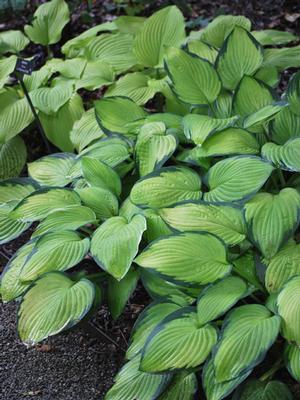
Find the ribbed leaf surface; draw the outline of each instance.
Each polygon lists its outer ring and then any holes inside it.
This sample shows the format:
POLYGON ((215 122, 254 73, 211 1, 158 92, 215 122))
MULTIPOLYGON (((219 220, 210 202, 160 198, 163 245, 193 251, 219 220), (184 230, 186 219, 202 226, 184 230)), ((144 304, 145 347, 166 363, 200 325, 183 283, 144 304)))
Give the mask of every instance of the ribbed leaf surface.
POLYGON ((290 171, 300 172, 300 138, 294 138, 289 140, 289 141, 282 145, 278 145, 274 143, 269 142, 265 144, 262 148, 262 156, 268 160, 272 162, 277 166, 283 169, 290 171))
POLYGON ((0 145, 0 179, 5 179, 12 178, 18 176, 21 172, 26 162, 27 150, 24 142, 22 138, 17 136, 0 145))

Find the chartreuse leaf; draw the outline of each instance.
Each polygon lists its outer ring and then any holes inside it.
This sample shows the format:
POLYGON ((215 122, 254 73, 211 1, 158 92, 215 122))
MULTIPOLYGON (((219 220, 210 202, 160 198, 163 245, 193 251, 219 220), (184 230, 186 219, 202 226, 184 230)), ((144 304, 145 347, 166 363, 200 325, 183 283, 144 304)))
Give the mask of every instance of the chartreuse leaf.
POLYGON ((63 187, 70 183, 71 181, 69 174, 70 169, 74 165, 75 161, 75 155, 71 153, 58 153, 45 156, 35 161, 28 164, 28 172, 30 176, 42 186, 54 186, 63 187))
POLYGON ((10 212, 16 203, 13 200, 12 202, 0 205, 0 244, 3 244, 12 240, 16 238, 27 229, 30 225, 30 223, 22 222, 14 219, 10 217, 10 212))
POLYGON ((91 61, 87 62, 79 80, 75 83, 76 90, 83 88, 92 91, 100 88, 104 86, 107 86, 113 83, 115 78, 115 74, 113 68, 107 63, 101 60, 97 60, 95 61, 91 61))
POLYGON ((271 128, 272 140, 279 144, 283 144, 291 138, 299 136, 300 128, 300 117, 293 113, 290 109, 290 107, 284 107, 281 111, 276 114, 271 124, 271 128))
POLYGON ((80 198, 75 192, 68 189, 60 188, 54 188, 50 189, 41 189, 29 195, 22 200, 20 202, 14 209, 10 214, 11 217, 18 220, 26 222, 31 222, 39 220, 44 218, 48 216, 51 212, 59 210, 63 210, 71 206, 78 205, 80 204, 80 198))
POLYGON ((170 6, 162 9, 155 13, 145 21, 140 31, 136 36, 134 43, 134 52, 139 62, 143 65, 149 67, 162 67, 164 55, 167 47, 179 47, 185 38, 185 31, 184 18, 179 9, 175 6, 170 6))
POLYGON ((189 40, 187 44, 187 48, 189 52, 207 60, 213 64, 217 58, 218 52, 216 48, 202 41, 198 40, 189 40))
POLYGON ((233 263, 233 271, 244 279, 252 285, 253 285, 258 288, 262 291, 264 291, 264 289, 261 284, 257 276, 256 271, 256 267, 254 259, 254 254, 250 251, 248 251, 240 257, 234 260, 233 263))
POLYGON ((210 157, 223 155, 250 154, 255 154, 259 153, 259 144, 254 135, 246 130, 239 128, 231 127, 216 133, 215 133, 207 138, 200 148, 196 148, 196 152, 205 157, 210 157))
POLYGON ((130 340, 130 344, 127 350, 126 355, 127 359, 131 359, 141 352, 150 334, 156 326, 164 320, 167 316, 180 309, 182 305, 176 303, 170 295, 168 298, 151 303, 148 307, 147 306, 139 316, 134 326, 132 331, 130 340))
POLYGON ((231 380, 220 382, 216 380, 213 361, 211 357, 205 364, 202 375, 202 381, 206 396, 208 400, 221 400, 227 396, 248 377, 252 371, 251 369, 246 371, 246 372, 231 380))
POLYGON ((90 61, 101 61, 110 65, 117 74, 121 73, 126 71, 138 63, 133 52, 133 43, 134 37, 130 34, 118 33, 114 34, 110 33, 105 33, 94 38, 84 47, 84 56, 90 61))
POLYGON ((300 138, 292 138, 282 145, 278 145, 274 143, 270 142, 266 143, 262 148, 261 152, 263 157, 282 169, 290 171, 300 172, 300 161, 299 157, 300 153, 300 138))
POLYGON ((105 400, 129 400, 141 398, 142 395, 143 400, 154 400, 162 393, 171 380, 173 374, 167 373, 163 373, 153 374, 141 371, 140 368, 141 355, 137 355, 137 356, 125 364, 121 370, 118 373, 115 379, 115 383, 105 396, 105 400))
POLYGON ((278 194, 262 193, 258 193, 255 197, 245 204, 245 218, 250 230, 252 239, 258 246, 265 257, 270 258, 276 254, 284 242, 291 236, 298 225, 299 221, 300 203, 300 197, 296 189, 286 188, 281 190, 278 194))
POLYGON ((54 114, 70 99, 73 93, 73 89, 71 84, 68 83, 62 84, 52 87, 44 87, 36 89, 30 92, 30 97, 34 106, 40 111, 44 113, 49 115, 54 114))
POLYGON ((189 232, 160 237, 151 243, 134 261, 140 266, 155 271, 164 276, 172 280, 179 281, 188 284, 196 284, 205 285, 223 277, 229 274, 231 267, 226 258, 226 248, 218 238, 207 233, 195 233, 189 232))
POLYGON ((35 282, 33 286, 25 295, 19 309, 18 330, 20 339, 27 344, 31 345, 71 327, 76 324, 87 314, 91 307, 95 296, 95 288, 92 282, 87 279, 83 278, 76 282, 71 279, 62 273, 53 272, 45 275, 35 282))
MULTIPOLYGON (((16 56, 12 55, 12 56, 6 58, 0 59, 0 68, 1 72, 0 81, 0 89, 2 89, 9 79, 9 75, 14 71, 17 59, 16 56)), ((1 45, 1 41, 0 42, 0 47, 1 45)), ((1 36, 0 39, 1 40, 1 36)))
POLYGON ((296 36, 289 32, 272 29, 265 29, 267 30, 253 31, 251 33, 258 42, 263 46, 281 45, 286 44, 297 39, 297 36, 296 36))
POLYGON ((56 43, 61 39, 62 31, 64 27, 70 20, 69 9, 67 3, 63 0, 52 0, 40 5, 34 14, 34 18, 31 25, 26 25, 24 29, 26 34, 33 42, 37 44, 48 45, 56 43))
POLYGON ((244 386, 234 394, 233 399, 238 400, 293 400, 293 396, 288 387, 288 386, 279 381, 274 381, 262 382, 259 380, 251 380, 246 382, 244 386))
POLYGON ((214 67, 210 62, 195 55, 187 53, 183 50, 175 48, 169 48, 166 53, 166 57, 165 61, 168 74, 172 82, 175 93, 181 101, 194 105, 199 105, 212 103, 217 97, 221 88, 221 83, 218 75, 214 67), (185 76, 184 81, 182 78, 183 71, 185 76))
POLYGON ((75 230, 85 225, 93 223, 97 220, 96 216, 92 209, 80 205, 76 205, 62 210, 55 211, 50 214, 40 223, 32 234, 32 238, 42 235, 49 232, 58 232, 62 230, 75 230))
POLYGON ((97 218, 103 220, 109 218, 118 214, 118 210, 119 206, 117 197, 109 190, 98 187, 84 187, 86 188, 76 189, 77 194, 78 193, 83 204, 93 210, 97 218))
POLYGON ((97 139, 103 138, 104 134, 97 122, 95 114, 95 110, 92 108, 84 113, 80 119, 74 123, 73 127, 70 133, 70 139, 77 151, 80 152, 92 142, 97 139))
POLYGON ((23 79, 27 89, 30 92, 42 86, 45 86, 48 80, 52 74, 52 70, 48 63, 44 64, 39 70, 33 71, 31 75, 24 75, 23 79))
POLYGON ((105 132, 126 134, 129 130, 128 124, 139 119, 144 118, 148 115, 146 112, 134 102, 131 99, 122 97, 107 97, 95 102, 95 107, 96 115, 100 124, 100 125, 105 132))
POLYGON ((263 82, 259 81, 252 77, 248 76, 244 76, 240 82, 235 93, 233 103, 233 108, 235 113, 242 116, 245 116, 253 113, 268 105, 272 104, 274 100, 273 96, 269 87, 264 84, 263 82))
POLYGON ((165 124, 161 122, 154 122, 143 125, 139 133, 135 149, 136 153, 136 157, 139 169, 140 176, 146 175, 156 169, 161 168, 166 161, 171 157, 177 146, 177 141, 175 136, 167 131, 165 124))
POLYGON ((222 315, 243 297, 247 295, 248 291, 247 284, 241 278, 234 276, 229 276, 210 286, 201 293, 198 299, 197 307, 198 321, 203 325, 214 320, 222 315))
POLYGON ((217 340, 217 333, 214 327, 208 324, 203 326, 198 321, 197 315, 192 307, 187 307, 173 313, 164 319, 151 333, 147 340, 144 348, 142 354, 140 369, 147 372, 160 372, 185 368, 192 368, 197 366, 204 362, 217 340))
POLYGON ((298 116, 300 116, 300 74, 298 71, 292 78, 289 83, 287 91, 287 97, 288 103, 289 101, 290 110, 298 116))
POLYGON ((36 182, 29 178, 17 178, 13 179, 9 179, 0 181, 0 203, 7 203, 21 200, 36 190, 39 186, 36 182))
POLYGON ((213 46, 220 48, 227 37, 236 26, 241 27, 248 31, 251 29, 251 24, 250 20, 242 16, 220 15, 213 20, 201 33, 201 40, 213 46))
POLYGON ((112 217, 103 223, 93 234, 91 245, 91 252, 97 264, 115 278, 115 279, 120 280, 124 277, 129 269, 132 262, 138 251, 139 244, 143 233, 146 229, 146 219, 141 215, 135 215, 129 223, 124 217, 112 217))
POLYGON ((236 378, 245 373, 254 367, 263 359, 265 354, 274 342, 279 332, 281 320, 279 316, 272 315, 270 311, 264 306, 256 304, 250 304, 235 308, 228 316, 223 325, 222 333, 214 357, 214 362, 215 374, 217 382, 224 382, 236 378))
POLYGON ((237 118, 235 117, 220 119, 210 117, 206 115, 188 114, 183 117, 182 124, 183 122, 184 133, 187 138, 192 140, 196 145, 202 145, 205 140, 216 132, 221 131, 228 127, 233 125, 237 118))
POLYGON ((17 251, 7 264, 1 276, 1 296, 3 302, 8 302, 21 296, 31 283, 26 282, 19 281, 19 275, 28 256, 32 251, 35 245, 35 241, 29 241, 24 245, 17 250, 17 251))
POLYGON ((68 152, 73 151, 73 145, 70 139, 70 133, 72 129, 75 122, 80 119, 84 111, 82 100, 80 96, 75 93, 58 111, 55 115, 50 115, 43 113, 39 113, 40 119, 46 134, 49 140, 56 146, 63 151, 68 152))
POLYGON ((287 47, 272 49, 265 49, 264 54, 264 58, 263 65, 266 66, 271 65, 276 67, 280 71, 289 68, 299 68, 300 64, 300 45, 292 47, 287 47))
POLYGON ((201 191, 201 180, 199 175, 192 170, 184 167, 166 167, 147 175, 138 181, 132 188, 130 196, 132 202, 136 205, 141 207, 160 208, 166 207, 184 200, 200 200, 202 194, 201 191))
POLYGON ((264 184, 269 177, 273 169, 271 164, 262 160, 261 158, 253 156, 238 156, 225 159, 216 163, 209 171, 207 176, 207 180, 209 191, 204 194, 204 200, 215 202, 222 202, 239 201, 255 194, 264 184))
POLYGON ((160 236, 167 235, 171 234, 172 232, 170 228, 165 222, 159 214, 157 210, 147 209, 142 212, 146 219, 147 223, 147 231, 146 231, 144 236, 148 243, 160 237, 160 236))
POLYGON ((9 30, 0 33, 0 53, 18 53, 22 51, 29 43, 29 40, 22 32, 18 30, 9 30))
POLYGON ((216 118, 227 118, 231 116, 232 112, 232 101, 233 97, 231 93, 228 91, 222 90, 215 101, 212 105, 212 107, 214 114, 216 118))
POLYGON ((175 375, 170 384, 160 397, 159 396, 158 400, 192 400, 197 390, 198 384, 196 376, 194 373, 189 373, 185 371, 175 375))
POLYGON ((83 239, 76 232, 70 231, 62 231, 47 233, 39 238, 35 244, 33 251, 29 255, 20 272, 19 279, 24 282, 33 281, 46 272, 53 271, 64 271, 76 265, 84 258, 88 251, 90 246, 90 242, 88 238, 83 239))
POLYGON ((130 269, 126 275, 119 281, 111 276, 108 279, 108 305, 113 319, 117 319, 122 313, 125 307, 127 302, 131 295, 134 291, 136 287, 139 277, 138 273, 134 269, 130 269))
POLYGON ((121 181, 119 175, 108 165, 99 160, 90 157, 84 156, 81 161, 83 175, 88 184, 92 186, 98 187, 109 190, 117 196, 119 196, 121 192, 121 181))
POLYGON ((205 231, 214 234, 223 240, 226 244, 233 245, 240 243, 246 238, 246 229, 241 210, 235 207, 220 205, 216 204, 216 205, 203 202, 186 202, 186 203, 174 206, 175 207, 161 209, 159 213, 165 222, 172 227, 180 231, 205 231))
POLYGON ((287 367, 289 372, 295 380, 300 381, 300 349, 297 345, 293 344, 287 344, 285 350, 285 363, 287 367))
POLYGON ((235 89, 241 78, 245 75, 253 75, 261 65, 263 61, 262 47, 260 45, 248 31, 241 27, 236 26, 226 39, 221 49, 216 62, 218 72, 225 88, 231 90, 235 89))
POLYGON ((277 87, 280 78, 279 77, 279 73, 276 67, 270 65, 268 66, 264 66, 259 69, 254 76, 257 80, 259 80, 263 82, 267 85, 273 88, 277 87))
POLYGON ((282 319, 282 325, 281 332, 284 337, 291 342, 295 342, 298 346, 300 342, 300 301, 300 276, 295 276, 286 283, 280 292, 277 298, 277 303, 278 313, 282 319))
POLYGON ((5 179, 12 178, 18 176, 21 172, 26 162, 27 150, 24 142, 22 138, 17 136, 0 145, 0 179, 5 179))

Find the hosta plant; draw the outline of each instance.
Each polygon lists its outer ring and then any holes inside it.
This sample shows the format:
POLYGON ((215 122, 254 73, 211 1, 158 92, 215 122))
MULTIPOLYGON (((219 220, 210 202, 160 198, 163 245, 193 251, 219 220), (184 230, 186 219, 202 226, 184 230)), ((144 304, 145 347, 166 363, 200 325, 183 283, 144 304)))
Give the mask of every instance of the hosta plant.
MULTIPOLYGON (((107 301, 113 318, 118 318, 140 279, 152 300, 140 315, 134 326, 125 362, 105 400, 187 400, 203 390, 208 400, 220 400, 232 394, 234 399, 287 400, 293 398, 289 388, 273 376, 279 368, 286 368, 294 379, 300 381, 300 252, 298 231, 300 210, 299 178, 300 166, 300 72, 293 75, 284 94, 277 89, 281 70, 300 65, 299 47, 262 48, 290 42, 296 38, 287 32, 271 31, 251 31, 251 22, 243 17, 221 16, 202 30, 186 37, 182 15, 174 5, 158 12, 144 22, 120 26, 127 32, 98 33, 103 29, 98 27, 67 43, 62 49, 71 59, 62 62, 62 71, 68 64, 77 73, 80 60, 87 54, 106 58, 120 75, 133 67, 136 71, 123 76, 73 125, 70 138, 76 151, 52 154, 28 164, 28 177, 4 180, 0 184, 0 243, 6 243, 29 229, 31 237, 16 253, 6 266, 1 278, 1 295, 4 302, 19 299, 18 336, 29 346, 73 326, 96 311, 101 301, 107 301), (131 41, 132 47, 124 45, 125 37, 131 41), (121 48, 126 57, 113 50, 121 48), (153 102, 147 103, 159 91, 153 102)), ((58 85, 33 94, 46 111, 48 91, 53 91, 53 108, 64 95, 59 88, 77 84, 79 79, 67 75, 55 78, 58 85)))

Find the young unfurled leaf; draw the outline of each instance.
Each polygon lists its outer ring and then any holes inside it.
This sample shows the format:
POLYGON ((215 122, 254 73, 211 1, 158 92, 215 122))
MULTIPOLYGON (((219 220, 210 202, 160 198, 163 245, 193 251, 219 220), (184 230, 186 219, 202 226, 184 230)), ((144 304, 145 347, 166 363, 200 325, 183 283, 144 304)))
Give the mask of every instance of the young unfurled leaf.
POLYGON ((224 382, 238 377, 253 368, 264 358, 265 354, 274 342, 279 332, 281 320, 279 316, 272 315, 266 307, 256 304, 251 304, 238 307, 229 314, 223 326, 223 330, 213 360, 217 382, 224 382))
POLYGON ((142 356, 140 370, 148 372, 160 372, 185 368, 191 368, 196 367, 205 361, 217 339, 217 333, 214 327, 208 324, 204 325, 199 324, 198 318, 193 308, 185 308, 176 311, 164 319, 151 333, 142 352, 142 356))
POLYGON ((243 241, 246 236, 246 230, 241 210, 240 209, 228 206, 216 205, 203 202, 189 202, 172 207, 162 209, 158 212, 167 224, 180 231, 205 231, 216 235, 222 239, 227 244, 234 245, 243 241))
POLYGON ((156 271, 163 276, 172 280, 188 284, 196 284, 204 285, 215 281, 229 274, 231 267, 226 258, 226 250, 222 242, 216 237, 207 233, 194 233, 188 232, 161 237, 150 244, 134 261, 141 267, 156 271))
POLYGON ((290 171, 300 172, 300 138, 292 138, 282 145, 278 145, 274 143, 270 142, 266 143, 262 148, 262 156, 266 159, 270 161, 278 167, 290 171))
POLYGON ((235 89, 241 78, 245 75, 254 75, 254 74, 262 64, 263 58, 262 48, 250 33, 242 27, 235 27, 235 28, 226 39, 221 49, 216 62, 218 72, 225 88, 231 90, 235 89))
POLYGON ((149 67, 162 67, 163 59, 167 47, 179 47, 185 38, 185 34, 184 19, 182 14, 176 6, 169 6, 155 13, 145 21, 140 31, 137 35, 134 42, 134 52, 139 62, 143 65, 149 67))
POLYGON ((132 202, 136 205, 145 208, 163 208, 184 200, 200 200, 202 194, 201 191, 201 181, 200 177, 197 173, 190 169, 182 167, 167 167, 158 170, 140 179, 132 188, 130 196, 132 202))
POLYGON ((142 235, 146 228, 146 223, 145 218, 141 215, 135 215, 129 223, 124 217, 112 217, 102 224, 93 234, 91 245, 91 252, 98 265, 118 280, 121 280, 126 274, 130 267, 132 262, 138 251, 139 244, 141 240, 142 235))
POLYGON ((45 275, 35 282, 34 286, 26 293, 20 306, 18 313, 19 317, 18 322, 18 330, 21 340, 27 344, 32 345, 39 342, 47 337, 58 333, 76 324, 87 314, 91 307, 95 296, 95 289, 93 283, 87 279, 83 278, 77 282, 72 280, 62 273, 53 272, 45 275))
POLYGON ((173 88, 176 94, 181 101, 194 105, 199 105, 212 103, 217 97, 221 89, 221 85, 219 77, 213 65, 208 61, 197 56, 175 48, 168 49, 165 61, 168 73, 173 85, 173 88), (182 79, 182 73, 184 73, 185 79, 182 79))
POLYGON ((101 60, 97 60, 95 61, 91 61, 87 62, 79 80, 77 80, 75 86, 77 90, 83 88, 87 90, 92 91, 108 85, 112 84, 115 78, 115 73, 112 67, 107 63, 101 60))
POLYGON ((261 158, 253 156, 242 156, 238 157, 232 157, 218 162, 208 171, 207 180, 209 191, 204 194, 204 201, 222 202, 239 201, 254 195, 263 185, 269 177, 273 169, 271 164, 262 160, 261 158))

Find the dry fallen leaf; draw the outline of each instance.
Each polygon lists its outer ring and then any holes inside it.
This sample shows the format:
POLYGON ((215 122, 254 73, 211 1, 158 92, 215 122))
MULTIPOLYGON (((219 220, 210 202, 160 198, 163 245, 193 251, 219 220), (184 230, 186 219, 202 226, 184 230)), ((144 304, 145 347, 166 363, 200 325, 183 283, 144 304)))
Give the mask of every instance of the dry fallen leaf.
POLYGON ((292 22, 292 23, 296 21, 300 16, 300 13, 294 13, 292 14, 285 14, 285 18, 288 22, 292 22))

